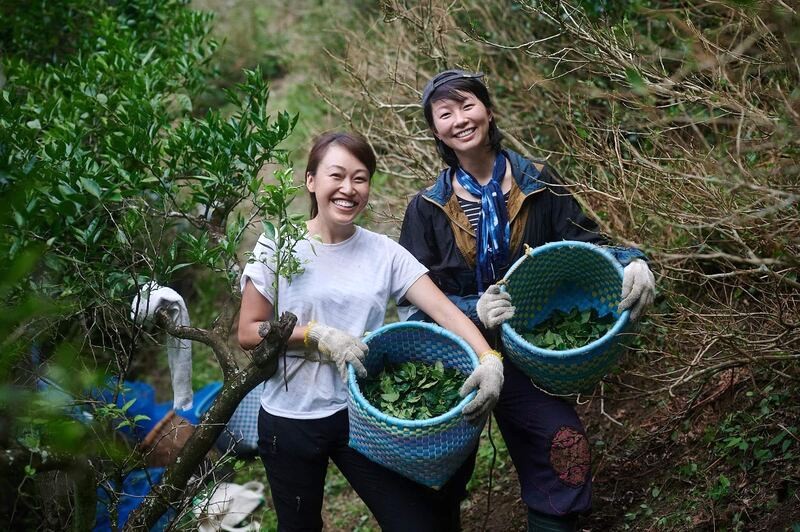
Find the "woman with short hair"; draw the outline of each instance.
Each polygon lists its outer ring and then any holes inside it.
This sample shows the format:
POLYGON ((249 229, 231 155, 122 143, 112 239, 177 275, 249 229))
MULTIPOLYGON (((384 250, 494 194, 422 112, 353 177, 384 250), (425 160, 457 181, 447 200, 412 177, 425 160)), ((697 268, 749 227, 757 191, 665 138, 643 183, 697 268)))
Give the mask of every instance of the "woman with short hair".
MULTIPOLYGON (((399 242, 427 267, 435 284, 485 332, 491 343, 498 342, 496 327, 513 316, 514 310, 510 296, 496 284, 523 253, 523 244, 535 247, 554 241, 573 240, 608 245, 594 221, 587 217, 553 168, 544 161, 532 161, 503 147, 494 108, 481 74, 447 69, 429 80, 422 94, 422 107, 445 167, 430 187, 418 193, 411 201, 405 214, 399 242)), ((518 473, 524 502, 528 507, 529 530, 575 530, 577 515, 591 509, 590 451, 583 426, 572 405, 540 390, 512 362, 504 360, 504 387, 493 412, 518 473)), ((631 319, 637 319, 654 298, 654 278, 639 250, 607 247, 624 267, 621 309, 631 308, 631 319)), ((403 318, 426 319, 425 309, 415 309, 412 301, 405 301, 401 309, 403 318)), ((459 500, 448 501, 449 506, 457 507, 459 500)))

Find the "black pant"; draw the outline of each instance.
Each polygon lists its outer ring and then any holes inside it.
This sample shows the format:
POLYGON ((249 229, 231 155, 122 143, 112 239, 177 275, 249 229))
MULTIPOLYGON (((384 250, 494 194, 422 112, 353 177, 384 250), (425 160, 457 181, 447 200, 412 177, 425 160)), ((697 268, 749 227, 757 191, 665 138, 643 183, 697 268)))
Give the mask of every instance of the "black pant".
POLYGON ((320 531, 323 525, 321 515, 324 485, 330 457, 373 514, 383 531, 427 531, 436 532, 460 529, 458 502, 465 497, 464 488, 474 466, 475 452, 441 491, 433 490, 400 475, 372 461, 348 446, 349 424, 347 411, 343 410, 327 418, 305 420, 284 418, 269 414, 261 408, 259 416, 259 452, 267 473, 280 531, 320 531))

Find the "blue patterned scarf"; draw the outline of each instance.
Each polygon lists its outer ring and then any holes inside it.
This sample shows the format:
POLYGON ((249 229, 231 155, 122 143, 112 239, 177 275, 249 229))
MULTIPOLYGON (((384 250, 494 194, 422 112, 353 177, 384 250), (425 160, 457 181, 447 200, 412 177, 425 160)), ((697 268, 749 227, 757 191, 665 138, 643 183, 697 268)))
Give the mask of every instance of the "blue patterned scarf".
POLYGON ((498 153, 495 160, 491 179, 485 186, 481 186, 474 177, 460 167, 456 168, 456 177, 460 185, 471 194, 481 199, 481 210, 477 230, 477 265, 476 274, 479 294, 484 291, 484 282, 491 284, 496 281, 497 272, 507 265, 509 252, 510 228, 507 209, 501 186, 506 170, 506 161, 502 153, 498 153))

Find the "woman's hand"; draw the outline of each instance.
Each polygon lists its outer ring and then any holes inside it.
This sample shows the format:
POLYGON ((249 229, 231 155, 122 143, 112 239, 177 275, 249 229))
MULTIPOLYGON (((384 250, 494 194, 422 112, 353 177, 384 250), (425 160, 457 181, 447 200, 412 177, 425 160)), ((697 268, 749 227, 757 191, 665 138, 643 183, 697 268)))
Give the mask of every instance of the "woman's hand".
POLYGON ((645 309, 653 303, 655 296, 655 278, 646 262, 640 259, 635 259, 625 267, 623 273, 622 300, 618 307, 618 311, 621 312, 630 308, 630 318, 634 321, 641 317, 645 309))
POLYGON ((367 377, 367 372, 363 362, 368 351, 368 346, 360 340, 338 329, 324 325, 312 322, 307 325, 306 338, 306 346, 316 348, 322 356, 322 361, 335 363, 343 381, 347 382, 347 363, 352 364, 357 374, 362 377, 367 377))
POLYGON ((507 320, 513 317, 515 309, 511 302, 511 298, 509 292, 502 292, 499 285, 493 284, 482 294, 477 303, 476 310, 481 323, 488 329, 493 329, 497 327, 507 320))
POLYGON ((467 379, 459 391, 460 396, 464 397, 477 388, 477 393, 474 399, 467 404, 462 411, 467 421, 474 422, 482 420, 491 410, 497 402, 504 382, 503 364, 501 359, 496 351, 490 350, 482 355, 480 364, 467 379))

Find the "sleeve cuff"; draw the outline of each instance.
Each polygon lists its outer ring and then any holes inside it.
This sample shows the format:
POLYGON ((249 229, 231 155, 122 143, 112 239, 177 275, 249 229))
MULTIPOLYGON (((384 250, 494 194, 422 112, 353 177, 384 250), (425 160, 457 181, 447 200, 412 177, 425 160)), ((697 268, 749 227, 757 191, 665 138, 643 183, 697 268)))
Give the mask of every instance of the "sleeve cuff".
POLYGON ((647 261, 647 258, 643 252, 635 248, 631 248, 616 246, 607 246, 606 248, 617 260, 623 267, 627 266, 631 262, 636 259, 641 259, 647 261))

